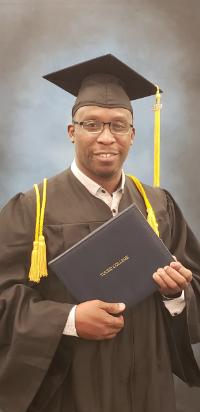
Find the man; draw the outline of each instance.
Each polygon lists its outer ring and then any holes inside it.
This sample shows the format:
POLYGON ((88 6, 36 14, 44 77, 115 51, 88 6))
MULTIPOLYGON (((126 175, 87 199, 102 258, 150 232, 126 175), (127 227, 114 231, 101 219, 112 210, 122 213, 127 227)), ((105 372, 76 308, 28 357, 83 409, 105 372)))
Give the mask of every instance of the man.
MULTIPOLYGON (((122 301, 110 303, 97 300, 88 301, 77 305, 73 298, 51 271, 37 283, 31 282, 28 277, 35 226, 36 204, 34 191, 15 196, 1 212, 0 231, 1 246, 0 255, 0 311, 1 315, 0 330, 1 341, 0 362, 0 406, 4 412, 65 412, 86 412, 90 411, 103 412, 175 412, 175 404, 172 371, 191 385, 200 385, 199 370, 193 355, 191 343, 200 342, 199 312, 200 274, 200 246, 187 225, 176 203, 166 191, 144 186, 145 192, 154 210, 159 227, 160 236, 177 260, 164 268, 160 268, 152 275, 158 286, 158 291, 129 310, 122 301)), ((46 77, 69 91, 69 85, 78 96, 72 111, 72 122, 68 127, 69 136, 75 147, 75 159, 70 169, 50 179, 47 186, 47 199, 44 221, 44 233, 46 240, 48 261, 57 256, 123 209, 135 202, 143 214, 147 214, 143 196, 130 178, 124 175, 123 165, 134 139, 133 113, 129 98, 138 98, 138 83, 146 84, 142 96, 154 93, 155 87, 135 73, 133 85, 129 87, 130 81, 130 69, 112 56, 105 56, 46 77)))

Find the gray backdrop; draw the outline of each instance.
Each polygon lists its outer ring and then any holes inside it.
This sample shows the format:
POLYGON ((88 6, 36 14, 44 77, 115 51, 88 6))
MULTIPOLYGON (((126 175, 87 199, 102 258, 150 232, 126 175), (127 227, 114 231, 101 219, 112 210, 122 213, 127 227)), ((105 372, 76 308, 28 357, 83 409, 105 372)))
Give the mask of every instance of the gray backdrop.
MULTIPOLYGON (((163 106, 162 115, 161 183, 175 196, 194 232, 200 239, 200 213, 199 160, 200 143, 199 136, 199 93, 200 89, 199 74, 200 69, 199 44, 200 0, 169 0, 162 3, 158 0, 92 0, 55 1, 47 0, 0 0, 0 111, 1 115, 0 128, 0 207, 17 191, 25 191, 35 182, 58 172, 70 164, 73 158, 73 148, 66 136, 66 125, 70 118, 70 109, 73 102, 73 98, 41 78, 47 73, 105 53, 111 52, 162 88, 164 92, 162 99, 163 106)), ((155 99, 150 97, 134 103, 136 123, 136 139, 125 169, 148 183, 152 183, 153 139, 153 117, 152 106, 155 99)), ((200 390, 188 388, 176 379, 178 411, 199 412, 200 390)))

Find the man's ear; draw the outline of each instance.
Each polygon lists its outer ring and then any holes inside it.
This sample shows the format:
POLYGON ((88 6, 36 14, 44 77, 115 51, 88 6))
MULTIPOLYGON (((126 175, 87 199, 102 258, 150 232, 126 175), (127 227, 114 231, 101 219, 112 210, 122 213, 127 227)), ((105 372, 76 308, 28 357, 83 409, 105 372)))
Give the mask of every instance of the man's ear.
POLYGON ((74 135, 75 129, 73 124, 69 124, 67 128, 68 130, 68 135, 72 143, 74 143, 75 139, 74 141, 74 135))
POLYGON ((131 146, 133 144, 135 136, 135 128, 132 129, 131 142, 131 146))

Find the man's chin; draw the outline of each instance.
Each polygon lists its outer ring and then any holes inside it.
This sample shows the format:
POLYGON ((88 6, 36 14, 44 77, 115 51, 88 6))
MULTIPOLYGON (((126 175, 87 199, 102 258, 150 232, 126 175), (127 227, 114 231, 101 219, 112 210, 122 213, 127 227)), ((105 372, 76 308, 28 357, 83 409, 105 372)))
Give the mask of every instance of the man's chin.
POLYGON ((108 168, 105 168, 101 169, 96 169, 94 172, 95 176, 103 179, 110 179, 118 174, 119 174, 121 173, 121 169, 117 169, 117 170, 112 169, 112 170, 108 168))
POLYGON ((121 175, 122 165, 120 164, 114 165, 110 164, 104 165, 98 165, 93 163, 92 165, 91 163, 89 168, 86 164, 84 168, 82 168, 79 166, 80 168, 83 172, 84 173, 93 180, 95 181, 99 179, 102 180, 100 179, 108 180, 118 176, 120 177, 121 175))

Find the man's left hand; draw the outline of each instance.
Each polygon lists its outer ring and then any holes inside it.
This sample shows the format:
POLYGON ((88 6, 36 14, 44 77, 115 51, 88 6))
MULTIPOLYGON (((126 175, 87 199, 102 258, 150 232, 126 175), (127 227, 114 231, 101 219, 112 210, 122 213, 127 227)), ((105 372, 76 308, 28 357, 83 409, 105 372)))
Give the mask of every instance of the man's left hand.
POLYGON ((188 269, 183 266, 180 262, 176 261, 175 262, 171 262, 169 266, 165 266, 164 268, 160 268, 153 274, 153 278, 159 287, 159 290, 161 294, 166 296, 169 295, 173 297, 173 295, 175 295, 185 289, 192 279, 192 272, 188 269))

